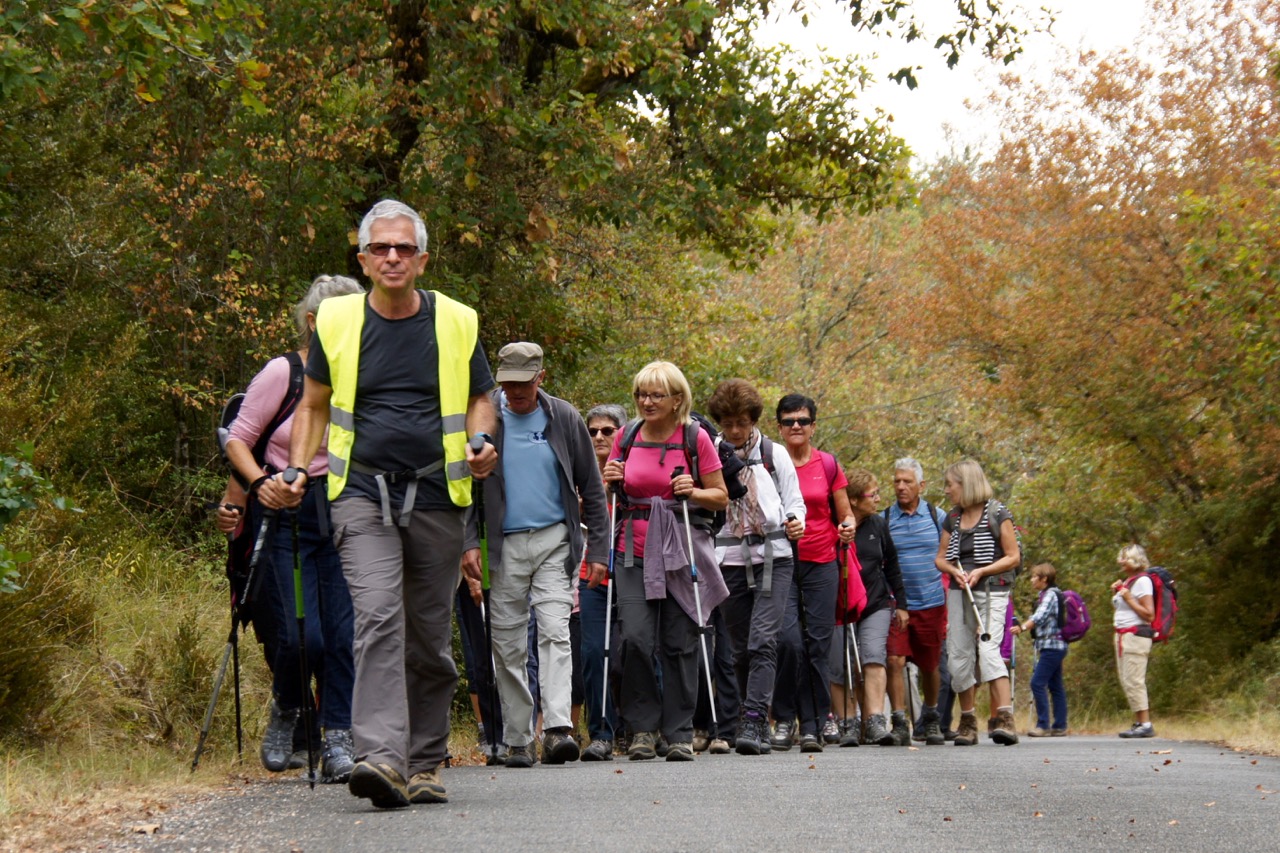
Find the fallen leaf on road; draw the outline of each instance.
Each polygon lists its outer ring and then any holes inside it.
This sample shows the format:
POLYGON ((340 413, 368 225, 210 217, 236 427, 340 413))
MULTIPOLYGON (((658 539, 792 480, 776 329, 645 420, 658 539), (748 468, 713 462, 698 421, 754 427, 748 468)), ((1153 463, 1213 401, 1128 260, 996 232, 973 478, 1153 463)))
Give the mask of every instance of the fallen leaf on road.
POLYGON ((905 814, 907 813, 905 809, 899 809, 898 812, 900 814, 905 814))
POLYGON ((1204 806, 1207 807, 1213 807, 1216 805, 1216 801, 1210 801, 1212 802, 1205 803, 1204 806))
POLYGON ((944 822, 952 822, 953 820, 954 819, 950 816, 944 816, 943 819, 944 822))
POLYGON ((1049 764, 1051 763, 1050 759, 1046 758, 1042 760, 1044 764, 1049 764))
POLYGON ((1178 820, 1174 819, 1170 820, 1168 825, 1169 825, 1173 826, 1178 824, 1178 820))
POLYGON ((1278 791, 1265 789, 1260 784, 1256 786, 1256 790, 1262 793, 1267 794, 1273 794, 1278 793, 1278 791))
POLYGON ((1086 772, 1090 773, 1094 773, 1099 772, 1099 768, 1091 768, 1086 771, 1086 772))
POLYGON ((1173 763, 1172 759, 1166 759, 1163 763, 1164 766, 1167 766, 1173 763))
POLYGON ((1031 783, 1030 787, 1034 789, 1037 788, 1038 788, 1038 783, 1031 783))
POLYGON ((968 785, 962 784, 961 783, 958 787, 959 790, 966 790, 967 786, 968 785))
POLYGON ((1250 762, 1251 765, 1257 765, 1258 762, 1257 759, 1255 759, 1250 762))
POLYGON ((621 769, 616 769, 614 774, 622 775, 624 771, 621 769))
POLYGON ((1155 750, 1150 752, 1150 754, 1157 755, 1163 755, 1172 754, 1173 750, 1171 749, 1166 749, 1164 750, 1155 750))
POLYGON ((155 834, 160 828, 160 823, 150 823, 148 824, 135 824, 132 829, 133 832, 137 834, 155 834))
POLYGON ((656 800, 652 802, 655 805, 660 805, 662 801, 658 800, 656 800))
POLYGON ((918 751, 919 749, 918 747, 910 746, 908 751, 918 751))
POLYGON ((1039 811, 1035 811, 1033 815, 1034 818, 1041 818, 1043 817, 1043 813, 1039 811))

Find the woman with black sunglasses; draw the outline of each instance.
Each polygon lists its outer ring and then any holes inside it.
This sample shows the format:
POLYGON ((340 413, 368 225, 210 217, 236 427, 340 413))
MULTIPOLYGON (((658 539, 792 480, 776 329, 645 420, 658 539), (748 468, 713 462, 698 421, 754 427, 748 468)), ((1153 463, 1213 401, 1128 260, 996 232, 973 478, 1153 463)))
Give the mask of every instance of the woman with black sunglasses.
POLYGON ((806 507, 805 532, 799 543, 799 561, 794 572, 786 611, 778 642, 778 664, 773 706, 776 727, 771 746, 786 751, 796 741, 795 722, 798 716, 800 740, 812 750, 819 739, 826 743, 841 742, 839 722, 832 714, 831 678, 841 681, 841 674, 829 672, 828 657, 833 636, 838 582, 837 541, 850 542, 854 535, 854 518, 846 492, 847 478, 835 458, 811 445, 816 429, 816 402, 810 397, 792 393, 781 398, 776 409, 779 434, 793 461, 806 507), (799 599, 803 597, 805 608, 805 636, 800 629, 799 599))
MULTIPOLYGON (((603 761, 612 759, 614 733, 617 729, 616 692, 620 670, 617 664, 620 658, 616 652, 612 654, 610 664, 614 677, 610 679, 612 690, 606 707, 601 708, 601 698, 604 688, 604 643, 609 579, 592 588, 589 584, 585 560, 580 575, 578 595, 579 607, 579 659, 587 717, 587 730, 591 740, 581 756, 582 761, 603 761)), ((612 448, 616 433, 621 431, 627 420, 626 410, 619 404, 603 404, 592 407, 586 414, 585 419, 602 476, 612 448)), ((611 627, 610 650, 618 649, 616 617, 611 627)))

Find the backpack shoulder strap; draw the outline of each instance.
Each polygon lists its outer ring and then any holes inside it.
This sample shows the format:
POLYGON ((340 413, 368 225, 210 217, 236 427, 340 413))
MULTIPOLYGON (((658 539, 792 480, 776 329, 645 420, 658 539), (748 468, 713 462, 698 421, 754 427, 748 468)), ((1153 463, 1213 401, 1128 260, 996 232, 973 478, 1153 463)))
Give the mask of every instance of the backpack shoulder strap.
POLYGON ((265 456, 266 449, 273 435, 292 415, 301 399, 304 385, 304 372, 301 357, 295 350, 284 354, 290 369, 289 383, 276 413, 263 430, 252 450, 254 459, 261 465, 265 456))
POLYGON ((941 525, 938 520, 935 508, 928 501, 921 498, 922 503, 927 512, 930 519, 935 526, 935 530, 940 538, 941 530, 941 525))
POLYGON ((700 468, 698 448, 698 438, 702 427, 696 420, 692 420, 684 427, 684 448, 690 468, 690 473, 693 477, 696 485, 701 486, 700 468))
POLYGON ((822 462, 825 474, 827 479, 829 491, 833 489, 838 475, 838 466, 834 456, 831 454, 821 450, 816 450, 822 462))
POLYGON ((773 480, 776 488, 781 495, 781 490, 773 455, 774 451, 774 443, 766 436, 762 434, 760 443, 761 463, 773 480))
POLYGON ((638 418, 627 423, 624 429, 620 445, 620 449, 624 464, 628 457, 631 449, 635 442, 642 424, 642 420, 638 418))

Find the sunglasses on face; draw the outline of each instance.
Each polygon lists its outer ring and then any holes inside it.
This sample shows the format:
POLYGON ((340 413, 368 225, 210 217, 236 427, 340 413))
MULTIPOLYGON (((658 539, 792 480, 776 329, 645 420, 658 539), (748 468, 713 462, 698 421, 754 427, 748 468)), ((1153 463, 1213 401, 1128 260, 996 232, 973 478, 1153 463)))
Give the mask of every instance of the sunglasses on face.
POLYGON ((791 428, 795 426, 808 427, 814 423, 814 419, 807 417, 801 417, 797 418, 783 418, 779 420, 779 424, 783 427, 787 428, 791 428))
POLYGON ((377 257, 387 257, 393 249, 400 258, 410 258, 415 257, 419 250, 416 245, 405 243, 390 244, 386 243, 370 243, 365 248, 368 253, 377 257))
POLYGON ((608 426, 604 427, 589 427, 588 431, 591 437, 595 437, 598 435, 602 435, 607 438, 613 436, 616 430, 616 428, 612 426, 608 426))

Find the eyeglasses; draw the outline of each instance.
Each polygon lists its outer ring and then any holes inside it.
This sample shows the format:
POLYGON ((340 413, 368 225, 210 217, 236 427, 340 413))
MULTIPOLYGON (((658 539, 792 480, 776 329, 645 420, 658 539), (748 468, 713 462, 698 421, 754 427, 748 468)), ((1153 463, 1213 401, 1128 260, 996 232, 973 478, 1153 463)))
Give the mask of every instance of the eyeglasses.
POLYGON ((808 427, 814 423, 814 419, 809 417, 801 417, 797 418, 781 418, 778 422, 782 427, 791 428, 795 426, 808 427))
POLYGON ((869 499, 876 498, 880 497, 880 491, 877 489, 872 491, 864 493, 863 498, 869 499))
POLYGON ((366 245, 365 249, 370 254, 377 257, 387 257, 394 248, 397 255, 402 258, 412 258, 419 252, 419 248, 415 244, 403 243, 390 244, 386 243, 371 243, 366 245))
POLYGON ((617 427, 609 426, 596 428, 594 427, 588 427, 588 431, 591 437, 595 437, 598 435, 602 435, 607 438, 613 436, 617 427))
POLYGON ((661 403, 672 395, 661 393, 654 393, 638 391, 634 393, 634 399, 638 402, 646 400, 655 403, 661 403))

